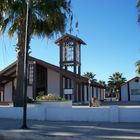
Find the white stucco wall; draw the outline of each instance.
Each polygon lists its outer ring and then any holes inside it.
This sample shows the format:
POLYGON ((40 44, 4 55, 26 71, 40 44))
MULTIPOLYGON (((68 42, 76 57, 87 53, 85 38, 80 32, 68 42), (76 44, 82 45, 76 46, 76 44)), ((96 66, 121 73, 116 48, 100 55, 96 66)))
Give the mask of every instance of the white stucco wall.
POLYGON ((101 96, 100 100, 104 100, 104 98, 105 90, 103 89, 101 89, 101 96))
POLYGON ((94 97, 96 97, 96 88, 94 86, 94 97))
POLYGON ((49 69, 48 70, 48 93, 55 94, 56 96, 60 96, 60 74, 57 73, 49 69))
POLYGON ((1 92, 1 101, 3 101, 3 92, 1 92))
POLYGON ((98 89, 98 100, 102 99, 101 98, 100 95, 101 97, 100 88, 98 88, 98 89))
POLYGON ((87 100, 87 87, 88 86, 84 85, 84 103, 85 103, 89 102, 87 100))
MULTIPOLYGON (((57 121, 74 121, 97 122, 140 122, 140 108, 136 106, 120 106, 122 107, 116 106, 103 107, 93 108, 72 108, 52 107, 48 108, 43 106, 36 106, 34 107, 28 107, 27 110, 27 119, 32 120, 38 120, 57 121)), ((13 107, 9 106, 7 107, 0 107, 0 118, 13 119, 22 119, 22 113, 23 109, 20 107, 13 107)))
POLYGON ((74 88, 74 82, 75 81, 71 80, 71 88, 74 88))
POLYGON ((6 101, 11 102, 12 100, 12 82, 10 82, 6 84, 4 88, 4 101, 6 101))
POLYGON ((140 94, 138 95, 132 95, 131 93, 131 89, 140 89, 140 78, 138 82, 135 82, 135 79, 133 80, 130 82, 129 81, 130 93, 130 100, 133 101, 140 101, 140 94))
POLYGON ((32 86, 28 86, 27 89, 27 96, 33 98, 33 90, 32 86))
POLYGON ((97 121, 98 123, 98 121, 103 122, 109 122, 110 120, 110 109, 108 108, 93 108, 95 109, 89 108, 47 108, 46 116, 46 120, 53 121, 78 121, 93 122, 97 121), (105 115, 102 115, 103 114, 105 115))
MULTIPOLYGON (((129 84, 130 97, 130 101, 140 101, 140 94, 138 95, 132 95, 132 89, 136 89, 140 90, 140 78, 138 82, 134 81, 137 79, 134 79, 130 81, 129 84)), ((123 84, 125 85, 122 85, 121 90, 121 100, 124 101, 128 101, 128 88, 127 84, 123 84)))
POLYGON ((124 101, 128 101, 128 91, 127 87, 128 89, 127 84, 123 84, 125 85, 122 85, 121 90, 121 100, 124 101))
POLYGON ((92 98, 92 87, 90 87, 90 92, 92 98))
MULTIPOLYGON (((6 101, 11 102, 12 100, 12 82, 10 82, 6 84, 4 88, 4 101, 6 101)), ((33 93, 32 86, 28 86, 27 89, 27 96, 29 97, 33 97, 33 93)), ((2 96, 3 96, 3 95, 2 94, 2 96)))

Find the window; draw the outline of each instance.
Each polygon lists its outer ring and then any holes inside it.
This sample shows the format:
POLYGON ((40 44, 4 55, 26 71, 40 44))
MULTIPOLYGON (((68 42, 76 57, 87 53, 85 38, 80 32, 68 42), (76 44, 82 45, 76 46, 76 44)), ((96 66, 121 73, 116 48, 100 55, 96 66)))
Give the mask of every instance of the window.
POLYGON ((63 61, 73 61, 74 59, 74 48, 73 44, 74 46, 73 42, 64 42, 63 47, 63 61))
POLYGON ((139 79, 135 79, 135 82, 139 82, 139 79))
POLYGON ((80 48, 79 44, 77 44, 76 49, 76 61, 79 62, 80 62, 80 48))
POLYGON ((28 84, 31 85, 33 84, 34 76, 34 68, 35 62, 33 61, 29 61, 28 64, 28 69, 27 74, 28 78, 27 76, 28 80, 28 84))
POLYGON ((140 95, 140 89, 131 89, 131 95, 140 95))

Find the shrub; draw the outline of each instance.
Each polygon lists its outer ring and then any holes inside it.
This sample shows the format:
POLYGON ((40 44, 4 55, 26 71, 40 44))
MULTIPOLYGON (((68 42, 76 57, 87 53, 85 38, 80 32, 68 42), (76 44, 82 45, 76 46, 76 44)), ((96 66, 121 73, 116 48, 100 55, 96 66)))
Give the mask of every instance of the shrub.
POLYGON ((57 96, 51 95, 53 94, 49 94, 47 95, 40 95, 36 97, 36 100, 41 101, 63 101, 65 99, 57 96))
POLYGON ((32 98, 27 96, 27 103, 33 103, 34 101, 34 99, 32 98))

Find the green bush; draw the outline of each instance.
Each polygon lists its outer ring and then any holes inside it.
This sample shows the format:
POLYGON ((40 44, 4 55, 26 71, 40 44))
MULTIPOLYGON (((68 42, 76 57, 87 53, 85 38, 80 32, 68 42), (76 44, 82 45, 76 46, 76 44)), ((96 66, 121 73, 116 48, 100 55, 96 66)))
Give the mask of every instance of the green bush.
POLYGON ((30 97, 27 97, 27 103, 33 103, 34 101, 34 99, 30 97))
POLYGON ((47 95, 40 95, 36 97, 36 100, 41 101, 64 101, 64 98, 62 98, 57 96, 51 95, 53 94, 49 94, 47 95))

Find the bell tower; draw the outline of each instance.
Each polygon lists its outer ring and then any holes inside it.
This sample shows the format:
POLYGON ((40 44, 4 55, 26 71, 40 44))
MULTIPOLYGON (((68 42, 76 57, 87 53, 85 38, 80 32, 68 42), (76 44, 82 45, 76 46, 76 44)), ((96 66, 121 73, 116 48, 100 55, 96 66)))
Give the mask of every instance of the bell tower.
POLYGON ((81 72, 81 44, 86 45, 86 43, 81 39, 75 36, 68 34, 66 34, 56 40, 55 43, 56 44, 60 47, 60 68, 65 70, 69 70, 75 73, 75 74, 79 74, 80 76, 81 72))

